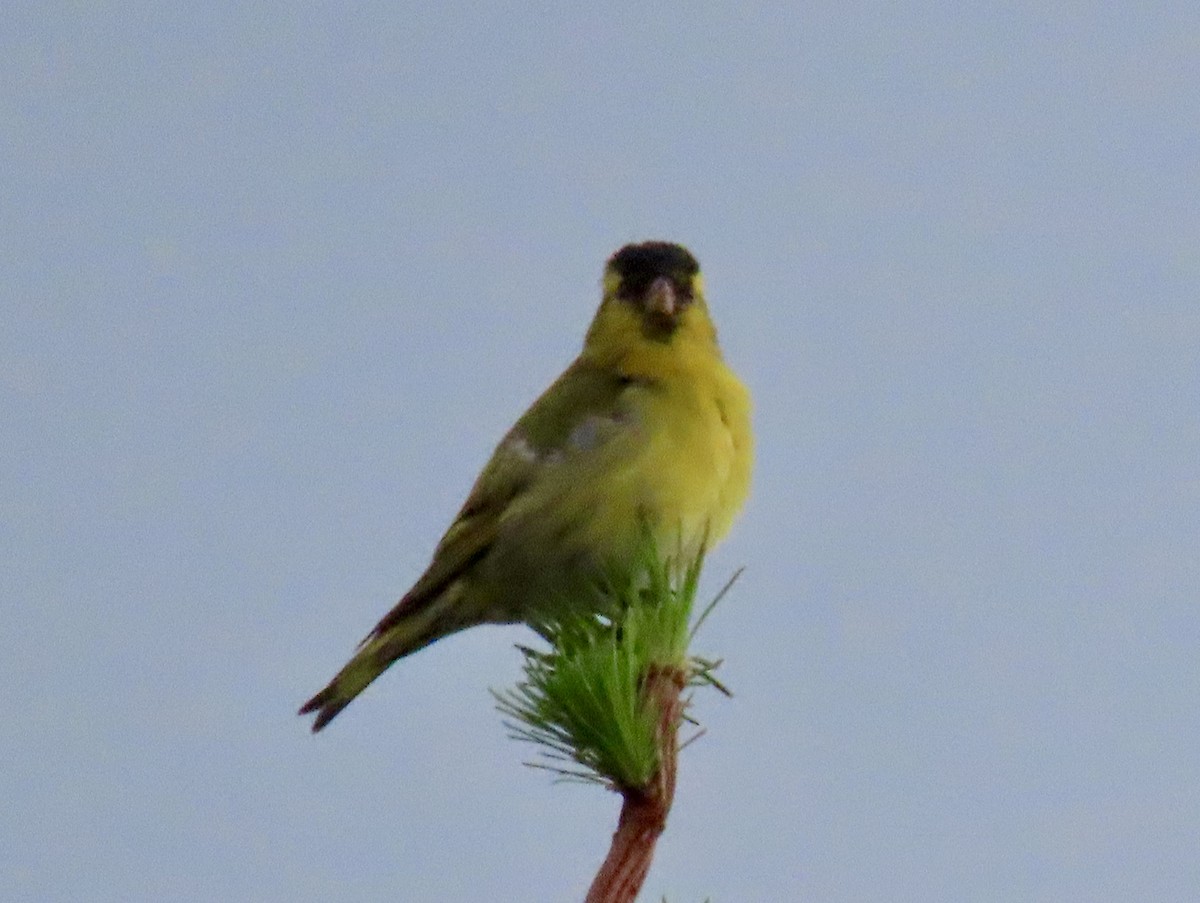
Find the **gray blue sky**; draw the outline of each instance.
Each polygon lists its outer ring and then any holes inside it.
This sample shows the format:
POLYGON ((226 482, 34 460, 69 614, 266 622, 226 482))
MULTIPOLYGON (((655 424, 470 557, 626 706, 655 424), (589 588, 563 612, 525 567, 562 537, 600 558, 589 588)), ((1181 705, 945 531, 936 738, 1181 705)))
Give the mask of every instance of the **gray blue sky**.
POLYGON ((727 357, 754 389, 759 450, 754 495, 737 529, 709 561, 710 590, 741 564, 748 570, 700 637, 738 696, 697 699, 709 735, 684 753, 677 804, 647 884, 646 899, 738 901, 1184 901, 1200 886, 1200 364, 1200 12, 1194 3, 906 4, 445 4, 16 4, 0 32, 0 543, 0 677, 8 708, 0 734, 0 898, 17 901, 580 900, 615 826, 618 799, 523 768, 486 691, 518 679, 520 628, 485 628, 450 639, 396 667, 317 739, 294 713, 416 576, 501 432, 575 354, 596 302, 603 258, 630 239, 684 241, 702 261, 727 357))

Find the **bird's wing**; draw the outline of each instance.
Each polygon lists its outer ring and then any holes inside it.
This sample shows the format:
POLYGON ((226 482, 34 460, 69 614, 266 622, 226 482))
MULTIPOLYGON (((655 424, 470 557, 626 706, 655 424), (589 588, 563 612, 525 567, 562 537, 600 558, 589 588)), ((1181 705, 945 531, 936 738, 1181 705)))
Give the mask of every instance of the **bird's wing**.
POLYGON ((616 372, 580 359, 574 362, 532 405, 505 436, 481 472, 460 512, 437 546, 429 568, 398 604, 378 624, 367 638, 376 637, 435 598, 488 554, 497 537, 505 515, 515 500, 532 491, 568 458, 595 451, 628 427, 633 413, 628 394, 639 384, 616 372))

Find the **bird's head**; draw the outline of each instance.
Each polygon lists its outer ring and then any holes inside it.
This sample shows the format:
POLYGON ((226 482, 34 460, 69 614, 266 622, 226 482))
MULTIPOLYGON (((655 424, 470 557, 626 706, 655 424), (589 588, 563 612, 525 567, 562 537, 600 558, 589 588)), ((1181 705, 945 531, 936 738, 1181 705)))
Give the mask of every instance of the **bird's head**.
POLYGON ((616 350, 620 347, 648 343, 665 346, 697 342, 715 348, 715 330, 707 312, 699 264, 690 252, 681 245, 659 241, 624 246, 608 259, 603 278, 603 300, 587 337, 587 346, 594 350, 616 350))

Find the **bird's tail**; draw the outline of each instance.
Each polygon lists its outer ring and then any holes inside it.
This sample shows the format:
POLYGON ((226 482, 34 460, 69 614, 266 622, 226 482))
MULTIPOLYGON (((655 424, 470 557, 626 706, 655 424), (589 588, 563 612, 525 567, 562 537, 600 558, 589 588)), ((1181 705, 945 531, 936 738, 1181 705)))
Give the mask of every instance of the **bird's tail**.
POLYGON ((412 604, 416 599, 403 599, 363 641, 355 655, 326 686, 299 709, 300 714, 317 713, 311 730, 317 733, 395 661, 467 625, 449 616, 455 610, 453 593, 444 593, 439 596, 420 600, 425 604, 412 604))

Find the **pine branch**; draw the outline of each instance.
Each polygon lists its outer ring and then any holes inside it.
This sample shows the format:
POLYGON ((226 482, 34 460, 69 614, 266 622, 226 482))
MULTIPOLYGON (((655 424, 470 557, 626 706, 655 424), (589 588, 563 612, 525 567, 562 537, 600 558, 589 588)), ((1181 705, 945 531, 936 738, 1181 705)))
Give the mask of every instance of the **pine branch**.
MULTIPOLYGON (((603 605, 583 606, 586 611, 604 610, 611 615, 577 614, 537 625, 549 648, 545 651, 523 647, 525 677, 515 688, 494 695, 511 737, 539 746, 540 759, 525 764, 554 771, 559 780, 598 783, 622 795, 623 805, 611 848, 591 887, 585 903, 632 903, 649 870, 658 836, 664 831, 674 795, 680 724, 686 720, 691 698, 688 687, 711 686, 729 694, 712 673, 721 662, 690 656, 688 646, 697 628, 728 589, 728 584, 692 625, 693 606, 704 556, 703 550, 690 561, 662 556, 648 535, 633 566, 619 579, 610 580, 603 605)), ((698 730, 683 746, 700 735, 698 730)))
POLYGON ((681 695, 687 684, 686 672, 679 668, 651 669, 645 682, 644 695, 649 707, 658 711, 659 718, 656 742, 659 761, 657 768, 646 788, 626 788, 622 793, 624 798, 617 830, 614 835, 609 853, 596 876, 584 903, 632 903, 640 890, 650 867, 658 838, 665 829, 675 790, 678 752, 677 732, 684 706, 681 695))

